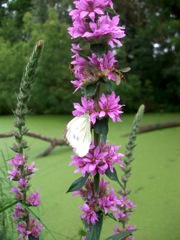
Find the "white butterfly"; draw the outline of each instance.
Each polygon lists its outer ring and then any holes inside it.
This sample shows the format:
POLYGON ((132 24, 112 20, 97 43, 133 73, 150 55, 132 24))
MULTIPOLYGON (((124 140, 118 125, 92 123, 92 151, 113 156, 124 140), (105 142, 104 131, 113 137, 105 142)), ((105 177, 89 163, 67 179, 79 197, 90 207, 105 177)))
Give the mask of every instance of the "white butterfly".
POLYGON ((67 125, 65 132, 65 138, 69 144, 70 145, 73 147, 77 155, 81 157, 85 156, 88 152, 90 147, 91 139, 90 122, 90 118, 88 113, 83 114, 85 115, 78 116, 73 118, 67 125))

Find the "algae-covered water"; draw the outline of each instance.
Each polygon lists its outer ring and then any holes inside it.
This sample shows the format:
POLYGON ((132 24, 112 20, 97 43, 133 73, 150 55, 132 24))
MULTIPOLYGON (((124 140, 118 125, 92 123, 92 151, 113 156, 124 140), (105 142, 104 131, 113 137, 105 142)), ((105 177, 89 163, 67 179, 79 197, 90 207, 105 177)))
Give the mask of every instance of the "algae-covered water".
MULTIPOLYGON (((130 198, 138 206, 132 215, 130 223, 139 229, 134 235, 136 240, 176 240, 180 239, 179 223, 180 223, 180 127, 176 127, 139 134, 137 141, 137 145, 134 152, 135 160, 132 165, 132 176, 128 186, 132 191, 130 198)), ((28 143, 30 148, 28 151, 30 157, 29 161, 35 161, 38 169, 31 182, 34 189, 39 188, 42 202, 41 213, 40 217, 58 240, 62 240, 69 239, 78 240, 79 238, 77 233, 82 226, 79 216, 81 212, 77 207, 83 204, 79 197, 72 197, 72 194, 65 194, 70 184, 80 176, 73 173, 74 167, 68 166, 71 159, 70 157, 72 153, 71 148, 66 146, 60 147, 56 147, 51 154, 43 158, 34 158, 39 154, 45 150, 49 145, 49 143, 33 138, 27 137, 28 143)), ((27 119, 27 126, 31 131, 46 135, 53 137, 62 138, 64 129, 66 124, 72 117, 68 115, 45 115, 41 116, 29 116, 27 119)), ((123 123, 110 123, 108 136, 109 142, 118 145, 122 145, 120 152, 124 153, 125 145, 128 139, 122 135, 129 131, 133 119, 133 115, 125 115, 122 117, 123 123)), ((175 121, 180 119, 180 114, 145 114, 141 125, 152 124, 157 124, 168 121, 175 121)), ((6 159, 11 158, 14 154, 10 149, 14 141, 13 138, 4 138, 0 140, 0 149, 3 153, 6 159)), ((12 116, 0 116, 0 133, 11 131, 13 129, 12 116)), ((111 219, 105 218, 101 238, 102 240, 111 235, 116 222, 111 219)), ((44 234, 44 240, 52 240, 50 235, 45 229, 44 234)), ((113 181, 112 185, 118 191, 118 185, 113 181)), ((120 177, 121 171, 117 168, 120 177)))

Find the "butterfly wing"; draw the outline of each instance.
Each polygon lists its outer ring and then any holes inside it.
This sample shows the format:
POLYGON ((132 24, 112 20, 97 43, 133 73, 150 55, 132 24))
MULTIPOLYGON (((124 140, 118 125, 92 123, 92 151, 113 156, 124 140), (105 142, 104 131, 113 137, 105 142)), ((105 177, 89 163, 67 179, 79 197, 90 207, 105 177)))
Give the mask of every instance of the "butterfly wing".
POLYGON ((68 143, 74 148, 77 155, 81 157, 85 156, 88 152, 90 147, 91 140, 90 123, 90 118, 88 114, 83 114, 85 115, 78 116, 74 118, 68 123, 66 131, 65 138, 66 138, 68 143))

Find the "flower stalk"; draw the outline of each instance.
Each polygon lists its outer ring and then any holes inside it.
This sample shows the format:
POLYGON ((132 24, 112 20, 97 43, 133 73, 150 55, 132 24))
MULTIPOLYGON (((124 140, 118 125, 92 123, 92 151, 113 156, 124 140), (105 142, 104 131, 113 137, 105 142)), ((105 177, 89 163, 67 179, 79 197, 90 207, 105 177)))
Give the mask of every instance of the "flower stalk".
POLYGON ((126 149, 123 160, 124 164, 123 168, 122 166, 122 172, 123 170, 124 174, 122 177, 123 187, 124 185, 123 192, 121 189, 121 194, 126 197, 129 193, 130 195, 130 190, 127 189, 127 184, 129 179, 131 175, 131 163, 134 159, 133 154, 134 149, 136 145, 135 143, 136 141, 137 136, 140 123, 144 113, 144 105, 141 105, 139 108, 137 113, 133 121, 132 125, 128 138, 128 142, 126 146, 126 149))
POLYGON ((15 117, 14 122, 14 127, 18 129, 14 132, 15 141, 17 142, 13 145, 12 149, 16 154, 8 163, 13 167, 13 171, 8 171, 10 181, 14 181, 18 182, 18 186, 16 186, 9 191, 15 194, 15 198, 18 202, 13 213, 14 219, 18 221, 16 230, 20 233, 18 238, 33 239, 39 239, 40 232, 42 231, 43 227, 36 218, 33 218, 28 210, 28 207, 34 206, 39 206, 40 204, 39 190, 33 193, 29 193, 30 187, 30 180, 36 170, 38 170, 34 165, 34 161, 28 165, 28 157, 24 150, 28 148, 27 142, 24 138, 28 131, 26 124, 26 116, 29 114, 28 105, 31 95, 31 91, 34 81, 39 61, 42 51, 44 45, 44 41, 40 40, 36 45, 33 51, 25 70, 25 72, 22 78, 20 86, 19 93, 17 96, 17 104, 16 109, 14 112, 15 117))
MULTIPOLYGON (((122 122, 121 117, 123 105, 120 104, 120 97, 115 95, 113 84, 120 85, 122 73, 117 69, 117 61, 115 58, 116 52, 113 48, 118 46, 122 46, 120 39, 125 36, 124 27, 119 26, 120 17, 113 11, 113 4, 112 0, 80 0, 74 2, 75 8, 69 12, 72 19, 72 26, 67 29, 71 37, 77 43, 73 43, 71 50, 73 54, 70 68, 75 78, 72 82, 75 88, 75 92, 81 89, 84 96, 81 97, 81 103, 74 103, 74 110, 72 113, 75 118, 67 125, 67 129, 66 136, 76 155, 72 156, 72 160, 70 164, 76 167, 75 172, 82 172, 82 177, 76 180, 71 186, 67 192, 74 191, 74 195, 79 194, 85 203, 79 207, 83 212, 81 219, 85 220, 87 231, 87 235, 82 239, 90 240, 99 239, 103 220, 103 215, 107 215, 117 220, 122 223, 127 222, 130 212, 135 206, 130 200, 126 198, 126 178, 130 170, 126 164, 121 161, 122 154, 118 152, 120 146, 110 145, 107 139, 109 129, 108 124, 109 118, 114 122, 122 122), (109 183, 104 181, 104 174, 110 179, 115 181, 121 186, 123 194, 119 196, 115 193, 113 188, 109 186, 109 183), (115 163, 124 170, 123 183, 119 181, 115 168, 115 163), (89 146, 89 132, 86 127, 93 129, 94 137, 89 146), (88 145, 88 151, 84 152, 76 146, 80 146, 87 148, 88 145)), ((129 237, 130 233, 133 231, 134 227, 123 225, 123 230, 116 229, 115 232, 119 232, 122 236, 129 237)))

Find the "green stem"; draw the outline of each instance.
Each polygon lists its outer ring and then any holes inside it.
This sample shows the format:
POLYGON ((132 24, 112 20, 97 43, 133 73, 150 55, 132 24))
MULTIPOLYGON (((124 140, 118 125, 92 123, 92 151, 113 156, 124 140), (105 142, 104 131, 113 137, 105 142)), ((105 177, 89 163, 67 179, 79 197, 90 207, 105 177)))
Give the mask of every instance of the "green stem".
POLYGON ((96 193, 99 193, 99 186, 100 178, 100 174, 96 174, 94 177, 94 189, 96 193))
MULTIPOLYGON (((99 193, 99 189, 100 175, 98 174, 96 174, 94 178, 94 189, 96 193, 99 193)), ((98 83, 97 89, 95 94, 94 96, 95 108, 96 108, 98 104, 97 104, 99 99, 100 91, 100 84, 98 83)), ((97 134, 94 130, 94 142, 95 146, 98 146, 100 142, 100 134, 97 134)))

